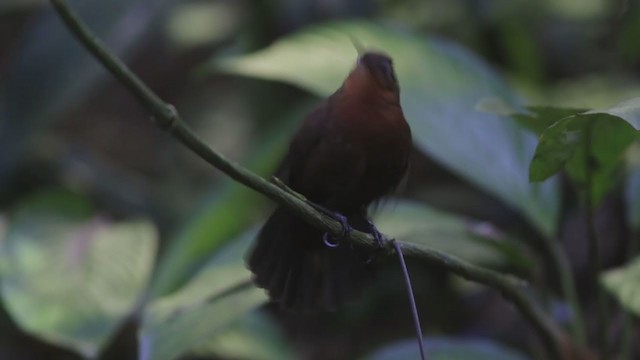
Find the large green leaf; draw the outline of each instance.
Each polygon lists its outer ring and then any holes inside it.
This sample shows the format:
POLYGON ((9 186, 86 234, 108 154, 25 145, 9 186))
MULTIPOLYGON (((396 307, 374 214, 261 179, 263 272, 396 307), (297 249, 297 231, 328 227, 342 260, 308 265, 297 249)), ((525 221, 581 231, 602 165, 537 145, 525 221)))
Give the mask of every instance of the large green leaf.
POLYGON ((185 285, 177 291, 153 301, 145 310, 143 321, 139 334, 140 356, 142 360, 169 360, 200 349, 250 311, 265 302, 266 298, 264 291, 256 288, 250 283, 251 273, 244 267, 243 255, 255 236, 255 231, 251 231, 215 254, 203 269, 199 272, 185 285))
POLYGON ((292 83, 321 96, 326 96, 337 89, 355 62, 356 52, 350 39, 356 39, 366 47, 383 50, 393 57, 401 89, 401 101, 406 117, 410 123, 417 147, 470 181, 497 196, 521 212, 544 233, 551 234, 555 231, 558 209, 558 190, 556 181, 542 184, 529 184, 527 166, 536 145, 536 138, 504 116, 474 111, 479 100, 498 96, 511 103, 515 101, 512 92, 495 73, 473 54, 455 44, 432 37, 418 36, 395 28, 361 21, 332 23, 313 27, 276 42, 268 48, 252 54, 211 61, 211 68, 226 72, 292 83))
POLYGON ((608 271, 602 275, 601 279, 604 285, 620 302, 626 309, 640 316, 640 257, 638 257, 624 267, 608 271))
MULTIPOLYGON (((425 339, 424 342, 427 358, 431 360, 525 360, 526 357, 506 347, 494 342, 481 340, 467 339, 458 339, 442 337, 425 339)), ((408 340, 389 345, 379 350, 370 356, 366 357, 367 360, 394 360, 415 359, 419 358, 418 344, 414 340, 408 340)))
POLYGON ((420 203, 404 201, 392 206, 388 206, 375 215, 375 222, 377 226, 383 233, 392 234, 394 238, 444 252, 476 264, 489 265, 502 265, 507 261, 511 259, 514 265, 527 267, 531 266, 530 262, 504 235, 487 223, 482 223, 437 210, 420 203))
POLYGON ((5 306, 11 316, 22 329, 45 340, 74 349, 89 358, 95 357, 127 315, 132 311, 147 285, 155 258, 157 235, 153 225, 145 221, 114 223, 100 217, 88 217, 88 208, 82 200, 60 194, 45 194, 25 203, 10 220, 0 256, 2 282, 0 289, 5 306))

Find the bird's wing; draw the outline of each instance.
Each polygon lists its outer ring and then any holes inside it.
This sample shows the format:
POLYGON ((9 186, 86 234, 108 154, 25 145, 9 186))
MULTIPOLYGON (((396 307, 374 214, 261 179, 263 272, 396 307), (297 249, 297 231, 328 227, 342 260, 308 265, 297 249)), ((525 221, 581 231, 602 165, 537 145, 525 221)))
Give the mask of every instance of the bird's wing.
POLYGON ((294 136, 290 144, 288 151, 276 172, 276 176, 290 186, 295 187, 296 182, 295 175, 300 173, 309 156, 325 136, 330 108, 330 101, 326 100, 315 108, 305 119, 302 125, 294 136))

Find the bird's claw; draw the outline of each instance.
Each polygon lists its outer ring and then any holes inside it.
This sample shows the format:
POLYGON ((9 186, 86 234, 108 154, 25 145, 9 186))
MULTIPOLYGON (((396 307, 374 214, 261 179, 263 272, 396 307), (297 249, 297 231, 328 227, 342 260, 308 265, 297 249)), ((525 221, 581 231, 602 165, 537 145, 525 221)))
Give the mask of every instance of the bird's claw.
POLYGON ((349 225, 347 217, 339 213, 331 212, 330 216, 341 223, 342 228, 340 234, 333 236, 328 232, 323 233, 323 241, 326 246, 331 248, 335 248, 340 245, 340 241, 350 234, 353 228, 349 225))
POLYGON ((377 228, 371 220, 367 220, 367 222, 369 226, 369 231, 370 233, 376 241, 378 249, 382 248, 384 247, 386 238, 385 237, 377 228))
POLYGON ((369 232, 373 237, 376 241, 377 247, 370 255, 366 262, 368 264, 373 262, 379 250, 383 249, 385 245, 386 240, 387 240, 385 236, 379 231, 375 225, 371 220, 366 220, 369 227, 369 232))

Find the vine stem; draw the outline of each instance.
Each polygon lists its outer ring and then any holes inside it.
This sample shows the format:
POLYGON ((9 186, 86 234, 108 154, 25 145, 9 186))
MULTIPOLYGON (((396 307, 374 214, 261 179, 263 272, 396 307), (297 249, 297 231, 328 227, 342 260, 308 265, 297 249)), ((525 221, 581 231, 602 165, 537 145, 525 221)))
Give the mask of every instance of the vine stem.
MULTIPOLYGON (((341 232, 341 224, 332 218, 323 214, 307 203, 302 195, 293 195, 291 190, 286 190, 264 179, 207 146, 187 125, 173 106, 164 102, 95 36, 71 9, 66 0, 50 0, 62 20, 71 32, 99 62, 133 94, 141 104, 153 115, 155 124, 169 133, 198 156, 236 181, 268 197, 311 225, 335 235, 341 232)), ((562 332, 555 322, 527 297, 523 290, 525 284, 522 280, 474 265, 435 250, 398 241, 397 244, 407 256, 412 256, 429 263, 441 267, 466 279, 480 283, 500 291, 505 299, 509 300, 532 325, 543 341, 552 359, 562 360, 562 332)), ((354 230, 346 237, 349 241, 373 248, 378 248, 377 241, 369 234, 354 230)), ((386 248, 387 253, 394 250, 390 248, 386 248)))

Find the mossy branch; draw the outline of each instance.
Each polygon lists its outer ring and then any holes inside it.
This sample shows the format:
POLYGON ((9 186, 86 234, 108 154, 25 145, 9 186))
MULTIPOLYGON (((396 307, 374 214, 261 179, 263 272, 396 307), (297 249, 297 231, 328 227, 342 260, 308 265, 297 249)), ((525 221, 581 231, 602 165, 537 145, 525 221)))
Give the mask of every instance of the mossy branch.
MULTIPOLYGON (((52 4, 65 24, 73 34, 97 60, 109 70, 138 100, 153 116, 154 122, 203 159, 238 182, 268 197, 313 226, 336 235, 340 233, 341 227, 340 223, 318 211, 301 195, 279 184, 274 184, 264 179, 212 149, 199 139, 183 120, 174 107, 163 101, 96 37, 90 31, 82 21, 70 8, 65 0, 51 0, 52 4)), ((553 359, 561 359, 561 342, 562 332, 557 326, 523 291, 524 282, 516 278, 479 267, 438 251, 402 242, 398 242, 405 254, 443 268, 468 280, 480 283, 500 291, 505 298, 510 301, 533 326, 540 336, 553 359)), ((353 230, 346 240, 368 247, 376 247, 376 240, 369 234, 353 230)), ((394 249, 390 242, 385 249, 390 252, 394 249)))

